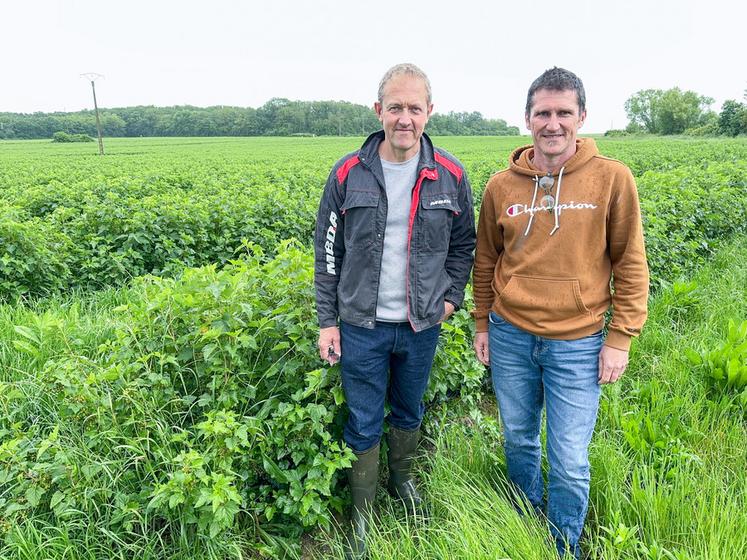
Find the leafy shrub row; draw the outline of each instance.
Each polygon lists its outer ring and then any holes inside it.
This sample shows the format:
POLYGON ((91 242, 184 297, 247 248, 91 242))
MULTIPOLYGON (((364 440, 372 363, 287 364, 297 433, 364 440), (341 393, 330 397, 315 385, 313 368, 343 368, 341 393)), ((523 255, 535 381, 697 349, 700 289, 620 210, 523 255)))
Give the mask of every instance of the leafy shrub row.
MULTIPOLYGON (((93 352, 79 343, 75 326, 43 320, 16 328, 16 348, 38 362, 40 374, 21 383, 0 385, 0 513, 8 524, 18 523, 31 515, 69 522, 92 515, 111 532, 134 539, 152 532, 214 536, 224 531, 273 524, 287 533, 308 525, 329 525, 334 511, 341 509, 340 471, 351 464, 352 453, 340 442, 344 400, 336 367, 323 367, 314 346, 317 330, 313 301, 313 259, 304 247, 284 243, 270 260, 258 249, 218 271, 215 266, 186 270, 178 279, 142 278, 128 292, 127 304, 117 309, 117 326, 93 352), (45 355, 45 349, 57 339, 55 355, 45 355)), ((482 380, 483 369, 464 351, 471 318, 463 310, 444 329, 428 394, 431 402, 456 391, 477 392, 482 380)))
POLYGON ((723 241, 735 234, 747 231, 747 198, 742 195, 747 187, 747 166, 746 162, 728 163, 705 162, 697 165, 687 165, 667 172, 653 171, 644 173, 638 180, 647 250, 647 256, 652 275, 652 282, 655 287, 692 270, 701 264, 715 252, 723 241))
POLYGON ((86 134, 70 134, 63 131, 59 131, 54 133, 52 137, 52 141, 58 143, 67 143, 94 142, 94 139, 86 134))
MULTIPOLYGON (((147 194, 147 186, 131 187, 125 182, 112 186, 111 181, 90 188, 86 199, 62 185, 49 194, 39 187, 17 197, 14 208, 0 213, 0 300, 12 300, 20 296, 40 296, 72 287, 95 288, 121 284, 144 274, 171 275, 181 268, 229 261, 245 239, 257 244, 270 254, 280 240, 294 237, 310 245, 321 181, 302 186, 292 176, 266 177, 266 183, 190 185, 182 174, 174 187, 162 181, 153 194, 147 194)), ((691 270, 714 251, 720 240, 744 229, 747 222, 747 165, 741 161, 684 165, 668 171, 645 171, 638 179, 650 265, 655 286, 664 279, 691 270)))
POLYGON ((32 192, 26 194, 23 208, 12 214, 5 211, 0 220, 0 299, 12 299, 22 295, 40 296, 72 287, 97 288, 121 284, 144 274, 170 275, 184 267, 197 266, 212 262, 224 263, 232 258, 244 239, 257 243, 270 252, 284 238, 309 239, 318 200, 304 191, 292 191, 292 184, 286 183, 245 186, 241 184, 214 188, 210 185, 185 191, 183 186, 164 188, 152 195, 112 190, 107 183, 89 191, 90 199, 71 202, 65 188, 58 190, 58 199, 32 192))

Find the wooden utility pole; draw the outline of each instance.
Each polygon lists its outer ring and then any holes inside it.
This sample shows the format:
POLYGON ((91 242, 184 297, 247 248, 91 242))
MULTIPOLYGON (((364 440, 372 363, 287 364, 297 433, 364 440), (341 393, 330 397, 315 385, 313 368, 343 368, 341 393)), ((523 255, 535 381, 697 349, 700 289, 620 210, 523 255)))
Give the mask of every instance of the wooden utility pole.
POLYGON ((95 80, 104 77, 100 75, 95 73, 85 73, 80 76, 90 80, 91 84, 93 95, 96 122, 98 137, 99 155, 104 155, 103 139, 101 126, 96 96, 95 87, 95 80))

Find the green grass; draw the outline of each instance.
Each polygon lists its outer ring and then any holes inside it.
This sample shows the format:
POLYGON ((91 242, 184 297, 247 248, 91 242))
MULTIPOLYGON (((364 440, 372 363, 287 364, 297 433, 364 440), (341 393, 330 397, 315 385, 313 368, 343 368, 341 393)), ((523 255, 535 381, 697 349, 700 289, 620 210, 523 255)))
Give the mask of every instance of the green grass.
POLYGON ((653 300, 648 324, 632 356, 631 368, 620 384, 607 394, 602 406, 592 451, 593 476, 591 526, 595 529, 591 540, 599 558, 647 558, 641 552, 644 546, 650 548, 656 544, 683 558, 724 559, 747 558, 747 423, 744 411, 728 399, 721 400, 708 395, 707 385, 701 373, 692 367, 684 354, 687 347, 699 351, 716 346, 724 340, 729 319, 739 322, 747 320, 747 266, 747 241, 743 236, 721 251, 713 263, 696 277, 698 288, 692 297, 675 296, 671 288, 653 300), (647 419, 657 432, 656 443, 643 451, 634 451, 624 432, 633 420, 645 423, 647 419), (616 546, 610 543, 610 534, 603 527, 619 536, 631 527, 629 541, 616 546))
MULTIPOLYGON (((157 247, 183 249, 190 236, 205 240, 163 274, 177 274, 184 264, 230 258, 239 237, 268 243, 292 235, 305 239, 313 227, 319 191, 334 160, 359 146, 361 138, 263 138, 157 139, 110 140, 105 158, 96 157, 96 145, 56 145, 49 142, 4 142, 0 164, 0 204, 9 236, 49 250, 24 253, 15 242, 3 274, 30 267, 22 282, 37 282, 43 272, 54 286, 63 272, 77 278, 87 271, 99 293, 71 289, 32 303, 20 301, 0 307, 0 478, 21 455, 11 447, 21 438, 29 464, 49 478, 34 487, 39 475, 29 466, 0 481, 0 558, 219 558, 329 556, 335 548, 335 535, 309 547, 317 533, 298 539, 301 529, 254 513, 250 497, 233 527, 212 540, 197 530, 180 529, 181 512, 165 518, 147 508, 155 482, 184 444, 173 440, 180 420, 147 392, 144 399, 88 387, 79 381, 99 369, 126 317, 115 308, 138 299, 131 288, 106 289, 108 273, 127 285, 131 276, 148 267, 157 247), (84 241, 55 246, 57 224, 76 234, 75 220, 89 225, 84 241), (51 500, 59 488, 75 498, 68 517, 52 511, 51 500), (236 232, 255 219, 257 227, 233 238, 220 221, 232 207, 236 232), (50 264, 66 249, 82 264, 57 271, 50 264), (95 398, 105 405, 72 414, 68 406, 95 398), (103 421, 116 406, 132 410, 132 419, 103 421), (59 428, 52 458, 37 449, 59 428), (37 498, 39 487, 47 491, 37 507, 7 511, 37 498), (34 340, 30 352, 18 351, 30 335, 34 340), (154 243, 135 239, 143 227, 154 243), (103 247, 104 236, 120 239, 103 247), (105 273, 92 272, 95 259, 105 273), (137 214, 145 200, 149 214, 137 214)), ((698 277, 698 291, 665 289, 652 301, 651 318, 622 382, 606 390, 592 451, 593 481, 587 545, 591 558, 747 558, 745 419, 742 411, 709 395, 704 377, 683 356, 688 347, 703 351, 722 341, 728 319, 747 319, 745 296, 745 238, 729 247, 698 277)), ((430 453, 421 460, 426 472, 422 485, 429 504, 429 519, 402 521, 402 511, 381 495, 382 522, 373 537, 374 558, 546 558, 552 551, 543 526, 514 514, 506 493, 499 433, 490 396, 484 396, 480 414, 467 401, 429 412, 430 453)), ((708 258, 724 237, 743 227, 745 139, 597 139, 602 152, 628 163, 636 175, 643 203, 650 262, 659 286, 679 270, 690 271, 708 258)), ((439 138, 435 141, 461 158, 468 171, 477 202, 486 178, 505 165, 511 149, 529 142, 527 137, 502 138, 439 138)), ((449 331, 449 340, 462 346, 436 367, 458 381, 472 361, 466 325, 462 332, 449 331)), ((314 361, 297 369, 300 378, 319 365, 314 361)), ((148 352, 162 350, 161 340, 153 340, 148 352)), ((314 350, 313 336, 305 336, 302 343, 314 350)), ((133 353, 125 366, 143 356, 133 353)))
MULTIPOLYGON (((483 417, 478 424, 455 421, 452 409, 448 429, 438 437, 435 452, 421 459, 424 468, 421 487, 427 504, 425 516, 407 517, 404 510, 383 492, 379 491, 377 523, 373 527, 368 546, 371 560, 398 559, 435 559, 458 558, 481 559, 520 558, 555 559, 554 546, 542 524, 532 516, 518 517, 508 497, 496 423, 489 417, 483 417)), ((327 538, 322 552, 310 555, 315 558, 342 557, 342 539, 339 532, 327 538)))
MULTIPOLYGON (((606 387, 591 451, 592 475, 591 502, 584 548, 588 558, 601 560, 654 559, 743 560, 747 555, 747 416, 730 399, 720 400, 708 395, 705 381, 683 355, 686 348, 701 350, 715 346, 723 339, 729 319, 740 321, 747 319, 747 239, 741 237, 720 252, 715 260, 696 277, 698 289, 687 296, 675 296, 672 288, 663 291, 652 300, 649 320, 639 341, 634 346, 628 371, 618 385, 606 387), (646 426, 647 419, 654 431, 652 445, 640 444, 633 425, 646 426)), ((370 540, 371 559, 439 559, 490 558, 539 559, 553 558, 547 530, 531 517, 519 516, 510 504, 497 419, 489 413, 468 419, 453 412, 445 428, 442 418, 429 420, 431 431, 438 434, 433 451, 422 458, 422 486, 429 516, 423 520, 407 519, 402 511, 381 491, 378 498, 380 521, 370 540)), ((321 538, 324 550, 341 550, 339 534, 321 538)))

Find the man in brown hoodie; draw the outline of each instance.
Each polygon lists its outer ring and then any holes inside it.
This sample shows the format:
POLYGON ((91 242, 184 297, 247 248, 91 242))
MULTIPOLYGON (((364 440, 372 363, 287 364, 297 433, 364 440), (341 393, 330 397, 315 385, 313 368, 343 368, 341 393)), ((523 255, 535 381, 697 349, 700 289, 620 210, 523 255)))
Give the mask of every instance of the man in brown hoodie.
POLYGON ((567 549, 580 558, 579 541, 588 505, 589 479, 588 447, 596 420, 601 384, 616 382, 626 368, 631 338, 640 332, 647 314, 648 275, 637 192, 631 171, 621 163, 600 155, 592 138, 576 138, 586 116, 584 86, 577 76, 566 70, 554 67, 541 75, 528 90, 525 118, 534 145, 517 149, 510 157, 509 168, 494 175, 486 186, 479 219, 474 277, 476 333, 474 346, 479 360, 490 367, 504 430, 509 479, 537 512, 545 509, 541 462, 540 425, 543 405, 546 409, 549 472, 546 512, 560 555, 567 549), (614 310, 605 340, 602 331, 609 306, 614 310))

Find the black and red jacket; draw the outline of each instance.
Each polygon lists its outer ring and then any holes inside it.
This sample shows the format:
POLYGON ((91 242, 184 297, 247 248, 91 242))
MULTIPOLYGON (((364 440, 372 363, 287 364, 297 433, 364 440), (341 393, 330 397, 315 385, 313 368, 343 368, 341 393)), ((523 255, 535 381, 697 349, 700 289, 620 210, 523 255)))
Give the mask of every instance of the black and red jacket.
MULTIPOLYGON (((344 157, 335 164, 325 186, 318 214, 315 238, 315 282, 318 319, 321 328, 337 325, 339 319, 360 327, 373 328, 375 324, 379 281, 388 203, 384 186, 384 177, 378 150, 385 133, 380 131, 369 136, 360 150, 344 157)), ((475 243, 475 224, 471 190, 463 167, 452 155, 433 146, 427 135, 422 134, 417 180, 413 188, 408 233, 407 286, 408 319, 414 331, 421 331, 437 324, 443 316, 445 300, 459 308, 463 302, 464 290, 472 268, 475 243)))

